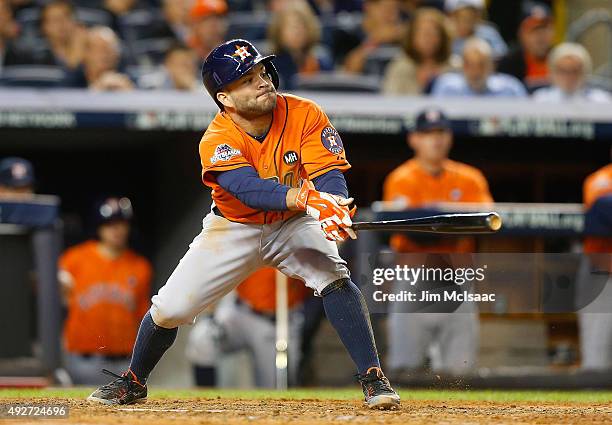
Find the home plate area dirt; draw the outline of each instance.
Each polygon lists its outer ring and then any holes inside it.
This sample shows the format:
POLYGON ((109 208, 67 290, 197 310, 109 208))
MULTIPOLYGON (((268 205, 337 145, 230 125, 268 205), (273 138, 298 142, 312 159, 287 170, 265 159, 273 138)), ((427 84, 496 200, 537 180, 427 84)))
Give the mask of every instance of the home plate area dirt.
MULTIPOLYGON (((251 423, 258 424, 325 424, 329 423, 400 424, 567 424, 612 424, 612 405, 599 403, 540 403, 519 402, 513 403, 458 401, 405 401, 400 411, 373 411, 365 408, 361 401, 304 399, 295 400, 279 399, 250 400, 226 398, 206 398, 173 400, 169 399, 151 399, 144 403, 126 406, 109 407, 91 404, 81 399, 47 398, 30 398, 27 403, 69 404, 70 408, 70 417, 62 419, 34 419, 0 420, 0 425, 32 423, 37 425, 50 424, 118 424, 141 425, 174 424, 220 424, 227 425, 251 423)), ((24 399, 3 399, 3 403, 23 403, 24 399)))

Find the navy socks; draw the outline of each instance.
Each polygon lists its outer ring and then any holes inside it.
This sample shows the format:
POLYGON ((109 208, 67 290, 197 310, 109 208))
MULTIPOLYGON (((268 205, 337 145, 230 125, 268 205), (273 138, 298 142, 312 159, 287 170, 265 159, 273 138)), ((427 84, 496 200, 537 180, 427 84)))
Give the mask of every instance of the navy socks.
POLYGON ((341 340, 355 363, 360 374, 365 374, 368 369, 373 366, 380 367, 380 364, 370 321, 369 314, 365 300, 359 288, 351 281, 347 279, 334 282, 322 291, 323 303, 327 317, 337 332, 341 340))
POLYGON ((141 383, 145 384, 151 372, 166 351, 171 347, 175 340, 178 332, 178 327, 171 329, 163 328, 155 324, 149 311, 144 316, 139 329, 131 360, 130 369, 136 376, 141 383))
MULTIPOLYGON (((366 303, 364 298, 359 289, 354 283, 347 279, 338 281, 331 284, 322 291, 324 309, 329 320, 335 329, 357 367, 359 373, 364 374, 371 367, 380 365, 366 303)), ((178 332, 178 327, 171 329, 163 328, 155 324, 149 311, 147 312, 141 323, 131 359, 130 369, 136 376, 141 383, 145 383, 153 369, 167 350, 171 347, 175 340, 178 332)))

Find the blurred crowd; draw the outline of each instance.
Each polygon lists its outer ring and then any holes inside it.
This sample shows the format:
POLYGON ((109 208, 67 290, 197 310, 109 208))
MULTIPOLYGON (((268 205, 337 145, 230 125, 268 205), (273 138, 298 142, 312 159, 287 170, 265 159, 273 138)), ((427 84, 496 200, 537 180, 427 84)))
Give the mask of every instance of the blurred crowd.
POLYGON ((488 11, 500 0, 361 0, 0 0, 0 86, 19 86, 90 88, 94 90, 172 89, 188 91, 200 89, 199 64, 218 43, 234 38, 248 38, 263 52, 277 54, 275 62, 281 76, 281 88, 285 90, 314 90, 380 92, 390 95, 475 96, 523 97, 531 95, 540 102, 573 99, 607 102, 611 99, 607 91, 588 85, 593 63, 588 51, 578 43, 561 42, 550 1, 521 0, 514 2, 513 10, 519 17, 515 24, 488 21, 488 11))

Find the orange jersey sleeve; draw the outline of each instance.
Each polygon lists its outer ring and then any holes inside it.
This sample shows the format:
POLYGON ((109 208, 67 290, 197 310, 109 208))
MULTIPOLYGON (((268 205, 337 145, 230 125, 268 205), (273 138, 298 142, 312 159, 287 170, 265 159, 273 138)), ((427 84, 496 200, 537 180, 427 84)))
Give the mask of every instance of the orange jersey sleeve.
POLYGON ((241 134, 237 131, 230 120, 219 113, 211 124, 202 138, 199 146, 199 150, 202 168, 202 176, 204 183, 210 186, 212 181, 210 172, 219 171, 226 171, 242 167, 251 165, 251 161, 248 159, 249 153, 241 134))
MULTIPOLYGON (((600 197, 612 194, 612 163, 589 175, 586 179, 583 186, 583 198, 586 209, 589 209, 600 197)), ((588 253, 612 253, 612 237, 607 237, 589 236, 584 239, 584 251, 588 253)))
POLYGON ((481 171, 473 167, 463 164, 459 164, 462 168, 461 173, 458 173, 456 177, 464 189, 464 193, 459 202, 489 203, 493 203, 493 198, 490 192, 488 183, 481 171))
POLYGON ((244 222, 263 222, 265 218, 264 214, 243 204, 230 193, 226 191, 217 183, 215 173, 226 171, 248 166, 256 167, 257 158, 253 157, 258 153, 250 146, 246 135, 238 129, 230 118, 225 113, 218 113, 203 136, 199 146, 199 151, 202 168, 202 180, 204 184, 212 189, 212 197, 216 205, 222 212, 225 217, 233 221, 244 222))
POLYGON ((320 107, 313 102, 308 102, 308 107, 303 112, 305 125, 301 140, 302 165, 310 180, 319 176, 332 169, 337 169, 344 171, 350 168, 350 165, 346 158, 346 154, 341 137, 320 107))
POLYGON ((79 251, 75 246, 65 251, 60 257, 58 265, 59 273, 59 277, 60 283, 65 284, 68 286, 73 286, 74 282, 74 277, 77 273, 78 267, 80 263, 79 258, 79 251))
MULTIPOLYGON (((238 297, 256 311, 274 314, 276 307, 276 269, 269 267, 265 267, 253 273, 238 286, 237 291, 238 297)), ((301 280, 288 278, 288 305, 290 309, 303 302, 306 297, 313 293, 301 280)))
POLYGON ((610 164, 589 175, 586 179, 583 186, 583 200, 586 208, 588 208, 600 197, 608 194, 612 194, 612 164, 610 164))

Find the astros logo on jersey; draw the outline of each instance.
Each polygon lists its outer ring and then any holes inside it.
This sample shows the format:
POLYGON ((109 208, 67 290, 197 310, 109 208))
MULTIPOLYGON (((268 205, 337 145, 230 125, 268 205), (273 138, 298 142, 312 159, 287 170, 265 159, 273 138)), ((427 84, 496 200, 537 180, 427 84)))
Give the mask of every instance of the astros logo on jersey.
POLYGON ((248 50, 247 46, 242 46, 236 45, 236 49, 233 55, 231 56, 235 57, 239 57, 243 62, 247 57, 252 56, 250 52, 248 50))
POLYGON ((612 186, 612 181, 608 179, 606 175, 602 175, 593 181, 593 187, 599 190, 605 189, 611 186, 612 186))
POLYGON ((462 192, 460 188, 455 188, 451 190, 450 195, 450 199, 453 201, 459 201, 462 195, 462 192))
POLYGON ((343 150, 343 146, 342 141, 337 131, 333 127, 329 126, 323 129, 321 135, 321 140, 325 148, 332 153, 336 155, 340 154, 343 150))

